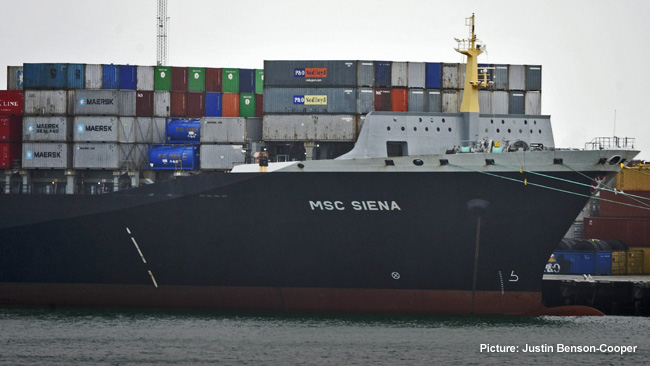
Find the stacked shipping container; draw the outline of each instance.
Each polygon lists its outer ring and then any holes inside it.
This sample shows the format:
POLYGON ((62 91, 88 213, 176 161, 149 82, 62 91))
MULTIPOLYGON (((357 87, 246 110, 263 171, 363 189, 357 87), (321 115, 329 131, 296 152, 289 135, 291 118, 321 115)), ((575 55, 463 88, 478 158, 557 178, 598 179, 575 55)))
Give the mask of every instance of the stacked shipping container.
POLYGON ((20 166, 21 146, 21 138, 23 118, 23 90, 4 90, 0 92, 0 169, 6 169, 20 166))

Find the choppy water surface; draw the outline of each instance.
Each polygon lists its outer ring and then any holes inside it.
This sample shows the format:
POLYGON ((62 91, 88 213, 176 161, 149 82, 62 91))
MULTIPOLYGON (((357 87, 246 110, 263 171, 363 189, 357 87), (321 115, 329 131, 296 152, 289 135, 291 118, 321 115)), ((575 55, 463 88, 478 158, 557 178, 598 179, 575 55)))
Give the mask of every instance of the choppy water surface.
POLYGON ((481 317, 474 316, 444 317, 338 316, 258 314, 230 314, 206 312, 175 312, 155 310, 130 311, 126 310, 0 308, 0 365, 7 365, 358 365, 427 365, 450 364, 474 365, 495 364, 537 364, 578 363, 595 365, 646 364, 650 361, 650 319, 635 317, 481 317), (561 352, 559 345, 585 347, 574 352, 561 352), (634 352, 620 354, 624 349, 616 346, 623 346, 634 352), (533 353, 524 352, 527 347, 537 351, 533 353))

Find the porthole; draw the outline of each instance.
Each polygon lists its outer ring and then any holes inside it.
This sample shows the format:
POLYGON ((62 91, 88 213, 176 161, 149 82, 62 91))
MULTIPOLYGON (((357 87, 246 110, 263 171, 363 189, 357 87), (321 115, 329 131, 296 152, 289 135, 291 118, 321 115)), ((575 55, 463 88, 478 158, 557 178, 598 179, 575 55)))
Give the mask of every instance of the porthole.
POLYGON ((539 132, 541 135, 542 132, 540 128, 539 132))
POLYGON ((439 133, 440 131, 440 127, 437 127, 436 131, 437 130, 439 133))
POLYGON ((419 122, 422 122, 422 118, 419 118, 419 122))
POLYGON ((387 130, 390 131, 391 129, 391 127, 389 126, 387 126, 387 130))
POLYGON ((530 133, 533 134, 533 130, 531 128, 530 133))
POLYGON ((500 129, 496 129, 496 132, 499 133, 500 133, 500 129))
POLYGON ((405 131, 405 127, 401 127, 401 131, 405 131))
POLYGON ((413 162, 414 165, 419 166, 421 166, 425 163, 420 159, 414 159, 413 162))
POLYGON ((445 123, 445 119, 443 117, 442 122, 443 123, 445 123))
POLYGON ((425 131, 429 132, 427 131, 429 131, 428 127, 425 127, 425 131))
POLYGON ((519 129, 519 133, 521 134, 522 133, 522 129, 519 129))
POLYGON ((535 126, 537 122, 535 120, 534 122, 535 126))
POLYGON ((452 130, 451 126, 449 129, 448 127, 448 131, 451 132, 452 130))
POLYGON ((494 124, 494 122, 491 118, 490 123, 493 124, 494 124))
POLYGON ((488 133, 488 129, 486 127, 485 132, 486 133, 488 133))
POLYGON ((509 132, 507 133, 511 133, 511 129, 506 130, 509 132))
POLYGON ((524 124, 527 125, 528 121, 527 123, 527 120, 524 120, 524 124))
POLYGON ((413 130, 416 131, 417 131, 417 127, 413 127, 413 130))
POLYGON ((500 122, 503 124, 505 124, 505 121, 503 120, 500 122))

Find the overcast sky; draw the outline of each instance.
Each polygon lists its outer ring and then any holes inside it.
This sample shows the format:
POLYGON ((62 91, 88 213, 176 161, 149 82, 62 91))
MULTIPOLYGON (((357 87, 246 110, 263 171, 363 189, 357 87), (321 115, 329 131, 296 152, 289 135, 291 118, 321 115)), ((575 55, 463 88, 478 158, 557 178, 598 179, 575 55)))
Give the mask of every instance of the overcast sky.
MULTIPOLYGON (((306 1, 272 0, 266 1, 168 0, 169 32, 169 64, 175 66, 263 68, 263 60, 368 60, 462 62, 461 56, 453 51, 455 39, 468 37, 464 19, 475 12, 478 36, 488 47, 488 54, 478 58, 483 63, 524 64, 542 65, 542 113, 551 115, 557 147, 581 147, 594 137, 609 136, 635 137, 640 158, 650 160, 650 130, 645 110, 650 102, 650 69, 647 65, 650 52, 650 0, 611 1, 607 0, 502 0, 496 1, 434 0, 338 0, 306 1)), ((0 0, 0 88, 6 89, 6 66, 34 62, 104 63, 151 65, 156 63, 157 0, 0 0)))

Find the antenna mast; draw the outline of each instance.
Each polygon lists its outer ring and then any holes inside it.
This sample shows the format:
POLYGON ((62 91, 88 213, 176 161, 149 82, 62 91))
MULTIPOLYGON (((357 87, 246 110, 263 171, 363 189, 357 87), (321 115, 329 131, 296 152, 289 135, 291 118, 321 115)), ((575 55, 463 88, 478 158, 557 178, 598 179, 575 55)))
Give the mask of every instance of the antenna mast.
POLYGON ((157 66, 167 65, 168 51, 168 39, 167 35, 168 31, 168 23, 169 19, 167 16, 167 0, 158 0, 157 21, 157 66))

